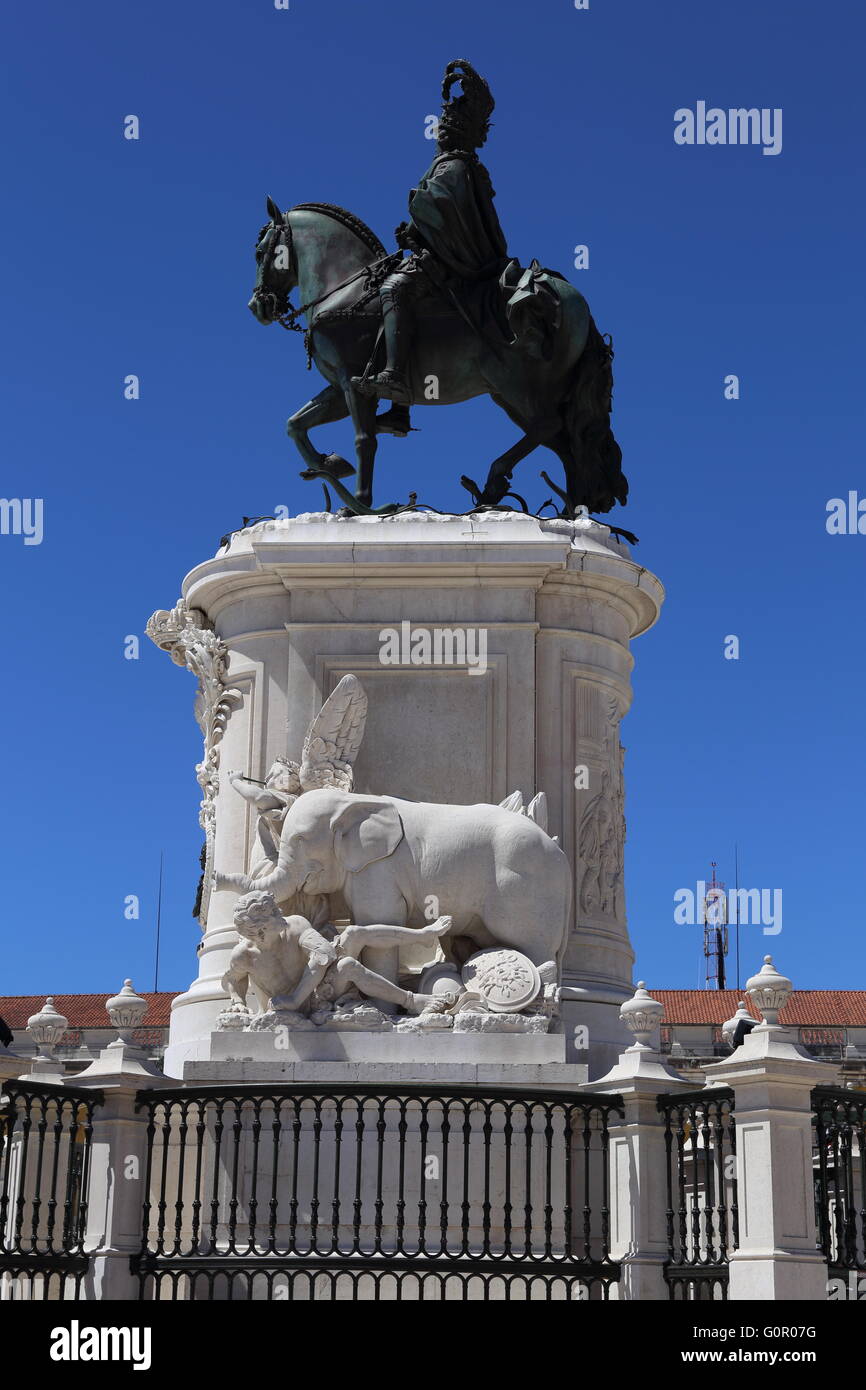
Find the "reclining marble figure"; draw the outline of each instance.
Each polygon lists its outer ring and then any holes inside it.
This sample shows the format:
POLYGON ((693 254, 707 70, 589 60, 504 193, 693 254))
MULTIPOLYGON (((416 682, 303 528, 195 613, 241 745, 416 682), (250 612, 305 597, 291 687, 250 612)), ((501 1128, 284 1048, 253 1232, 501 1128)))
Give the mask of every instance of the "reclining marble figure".
POLYGON ((433 947, 452 924, 447 915, 419 930, 377 925, 359 926, 352 924, 337 932, 325 925, 319 930, 301 915, 282 916, 271 893, 256 890, 239 899, 234 911, 234 925, 241 939, 233 952, 222 984, 236 1012, 248 1012, 253 993, 260 1013, 277 1010, 282 1016, 294 1014, 306 1017, 317 1007, 335 1002, 353 989, 366 997, 399 1005, 409 1013, 417 1014, 426 1009, 441 1009, 447 1001, 440 996, 412 993, 364 966, 358 957, 365 947, 398 947, 405 939, 429 941, 433 947))

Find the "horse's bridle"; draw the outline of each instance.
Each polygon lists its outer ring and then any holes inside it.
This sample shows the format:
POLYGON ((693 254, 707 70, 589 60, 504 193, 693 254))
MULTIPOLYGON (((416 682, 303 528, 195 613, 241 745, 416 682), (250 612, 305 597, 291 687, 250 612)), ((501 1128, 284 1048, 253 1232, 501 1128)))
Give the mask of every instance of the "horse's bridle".
MULTIPOLYGON (((258 288, 253 293, 260 298, 268 297, 273 301, 274 311, 271 315, 271 320, 287 330, 302 333, 307 337, 309 330, 304 328, 297 320, 321 303, 361 277, 367 277, 372 281, 375 274, 380 267, 384 269, 385 263, 401 260, 403 255, 398 252, 386 255, 354 272, 336 286, 329 289, 315 299, 296 307, 290 303, 288 291, 284 297, 286 308, 280 309, 279 298, 274 291, 258 288)), ((280 245, 285 245, 288 251, 290 264, 294 265, 294 251, 291 227, 285 218, 280 226, 278 239, 268 250, 268 256, 272 258, 280 245)))
MULTIPOLYGON (((303 310, 295 310, 289 300, 289 291, 279 297, 276 292, 259 285, 254 291, 254 297, 260 300, 271 300, 272 310, 269 314, 270 320, 289 330, 304 332, 303 328, 294 321, 303 310), (281 307, 281 300, 286 307, 281 307)), ((271 230, 280 233, 269 246, 265 254, 269 260, 274 258, 281 244, 287 248, 290 267, 293 263, 294 253, 291 230, 285 219, 277 229, 277 224, 272 224, 271 230)))

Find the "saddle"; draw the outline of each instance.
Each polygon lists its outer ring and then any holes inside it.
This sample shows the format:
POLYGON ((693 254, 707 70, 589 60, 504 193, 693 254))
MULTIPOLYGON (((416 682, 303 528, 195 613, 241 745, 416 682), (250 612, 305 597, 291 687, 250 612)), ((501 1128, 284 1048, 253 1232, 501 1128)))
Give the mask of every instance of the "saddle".
POLYGON ((562 319, 560 294, 558 284, 567 283, 560 273, 540 266, 535 258, 525 270, 516 259, 508 262, 499 279, 499 287, 503 297, 503 309, 513 345, 533 356, 549 360, 552 354, 555 336, 562 319))
POLYGON ((503 345, 548 360, 552 354, 555 335, 562 318, 559 286, 566 281, 558 272, 543 267, 534 258, 526 269, 515 259, 510 259, 500 273, 467 285, 453 282, 424 294, 416 302, 415 311, 421 332, 425 318, 455 317, 460 313, 447 291, 453 290, 468 318, 476 324, 481 337, 493 337, 503 345))

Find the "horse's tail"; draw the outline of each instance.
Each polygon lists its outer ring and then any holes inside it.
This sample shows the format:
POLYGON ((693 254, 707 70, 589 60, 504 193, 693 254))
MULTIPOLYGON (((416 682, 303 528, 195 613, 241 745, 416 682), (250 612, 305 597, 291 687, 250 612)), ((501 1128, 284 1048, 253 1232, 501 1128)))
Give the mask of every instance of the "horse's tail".
POLYGON ((621 468, 622 452, 613 435, 610 424, 613 385, 612 362, 614 354, 611 339, 601 336, 590 314, 587 340, 576 367, 570 391, 564 403, 565 447, 559 451, 566 468, 568 498, 572 506, 585 505, 592 513, 609 512, 617 502, 625 506, 629 486, 621 468))

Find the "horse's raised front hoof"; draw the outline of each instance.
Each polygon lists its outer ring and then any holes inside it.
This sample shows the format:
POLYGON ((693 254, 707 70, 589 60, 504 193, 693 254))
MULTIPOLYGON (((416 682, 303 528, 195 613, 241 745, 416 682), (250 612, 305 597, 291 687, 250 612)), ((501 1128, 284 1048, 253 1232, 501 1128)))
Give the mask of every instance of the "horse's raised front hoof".
POLYGON ((339 455, 335 454, 328 454, 323 461, 323 468, 335 478, 345 478, 354 476, 356 469, 349 462, 339 455))
POLYGON ((304 470, 299 475, 302 479, 313 480, 326 474, 333 478, 344 478, 354 476, 356 469, 339 455, 331 454, 323 457, 317 467, 304 470))

